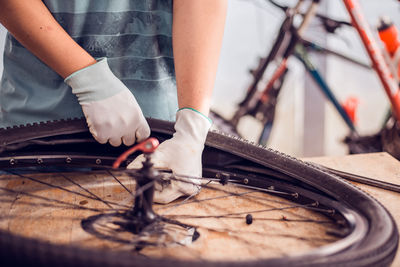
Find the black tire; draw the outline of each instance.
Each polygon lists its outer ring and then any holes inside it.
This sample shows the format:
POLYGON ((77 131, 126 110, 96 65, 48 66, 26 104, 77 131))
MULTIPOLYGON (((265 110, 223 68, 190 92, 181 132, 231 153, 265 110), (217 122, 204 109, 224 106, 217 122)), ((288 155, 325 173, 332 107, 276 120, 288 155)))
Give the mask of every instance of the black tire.
MULTIPOLYGON (((344 216, 347 212, 358 221, 352 232, 343 240, 351 242, 344 247, 331 251, 323 248, 300 256, 242 262, 188 262, 171 259, 150 259, 122 252, 98 251, 90 249, 58 245, 13 235, 0 229, 0 253, 1 265, 20 266, 156 266, 209 266, 328 266, 389 266, 396 253, 398 242, 398 233, 397 228, 391 216, 383 206, 371 196, 347 182, 312 165, 303 162, 276 151, 267 149, 215 132, 210 132, 207 138, 203 159, 204 170, 208 172, 212 169, 222 169, 234 174, 241 172, 234 166, 252 166, 257 169, 259 173, 269 173, 268 177, 256 176, 251 182, 257 183, 272 179, 277 180, 278 185, 301 188, 307 195, 317 195, 323 205, 329 205, 344 216)), ((155 120, 149 120, 154 135, 161 139, 169 138, 173 132, 172 123, 155 120)), ((82 128, 82 122, 68 122, 68 133, 76 133, 87 132, 86 128, 82 128)), ((50 135, 64 134, 60 124, 50 135)), ((0 157, 7 158, 10 154, 15 155, 15 151, 9 154, 3 153, 0 157)))

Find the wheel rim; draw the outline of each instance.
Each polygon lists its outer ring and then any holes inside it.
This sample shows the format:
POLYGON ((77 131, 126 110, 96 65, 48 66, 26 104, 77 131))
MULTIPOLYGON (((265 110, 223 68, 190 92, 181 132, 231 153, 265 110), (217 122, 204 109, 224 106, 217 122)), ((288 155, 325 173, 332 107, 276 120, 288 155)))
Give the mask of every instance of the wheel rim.
MULTIPOLYGON (((280 153, 253 146, 231 138, 214 133, 210 133, 208 138, 204 161, 204 171, 207 177, 214 177, 222 176, 231 171, 230 179, 234 182, 244 183, 245 178, 238 175, 244 171, 251 176, 246 185, 252 185, 248 182, 255 182, 257 187, 260 187, 260 175, 266 187, 270 186, 266 181, 269 177, 274 180, 275 186, 280 183, 286 183, 286 188, 302 185, 295 190, 303 190, 307 191, 306 195, 315 200, 321 205, 335 209, 339 215, 346 219, 348 228, 352 230, 347 236, 339 241, 302 255, 291 257, 277 258, 239 262, 225 261, 232 265, 240 265, 245 264, 256 265, 260 264, 299 265, 309 265, 325 263, 329 265, 343 264, 350 261, 353 266, 364 266, 373 263, 389 264, 394 255, 397 244, 397 230, 390 216, 380 204, 364 193, 350 185, 314 167, 303 163, 280 153), (373 218, 372 213, 379 214, 379 219, 373 218), (350 248, 345 248, 350 244, 352 244, 350 248), (336 192, 338 188, 342 189, 336 192), (385 228, 385 231, 379 230, 385 228)), ((125 253, 116 255, 112 252, 108 253, 82 249, 78 248, 80 263, 84 262, 82 254, 95 256, 90 258, 91 262, 96 261, 99 256, 106 257, 99 263, 106 263, 112 266, 116 264, 123 266, 130 265, 133 259, 139 264, 144 262, 135 256, 125 253)), ((55 263, 60 258, 64 259, 77 248, 50 245, 39 242, 39 246, 55 257, 47 257, 45 263, 55 263), (59 255, 64 254, 64 258, 59 255)), ((38 241, 22 239, 0 231, 0 242, 7 242, 2 247, 0 244, 0 253, 10 256, 9 244, 17 240, 21 241, 16 246, 22 251, 28 250, 23 246, 29 246, 38 241)), ((153 127, 153 132, 157 132, 161 139, 168 138, 168 135, 173 131, 161 123, 153 127)), ((188 263, 163 258, 162 262, 177 266, 188 263)), ((146 259, 146 264, 157 266, 161 262, 157 259, 151 260, 146 259)), ((65 157, 54 155, 53 160, 58 158, 65 163, 65 157)), ((215 261, 210 261, 205 265, 213 265, 215 261)), ((204 264, 192 262, 194 266, 204 264)), ((220 260, 215 262, 221 264, 220 260)))

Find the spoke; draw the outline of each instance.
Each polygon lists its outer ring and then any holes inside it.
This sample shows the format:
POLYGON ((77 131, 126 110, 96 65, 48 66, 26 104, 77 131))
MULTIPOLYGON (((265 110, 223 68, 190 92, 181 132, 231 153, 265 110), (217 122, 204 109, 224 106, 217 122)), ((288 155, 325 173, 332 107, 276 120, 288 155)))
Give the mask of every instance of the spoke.
POLYGON ((142 195, 144 191, 145 191, 150 188, 150 187, 154 185, 155 181, 151 181, 141 187, 137 189, 136 194, 137 195, 142 195))
POLYGON ((291 193, 280 191, 273 189, 268 189, 255 187, 241 184, 237 184, 235 183, 236 186, 241 187, 247 188, 249 189, 253 189, 258 191, 262 191, 264 192, 277 194, 282 195, 295 197, 298 196, 298 193, 291 193))
POLYGON ((233 213, 229 213, 220 215, 189 215, 185 214, 175 215, 166 215, 166 216, 174 218, 178 217, 181 218, 201 219, 206 218, 234 218, 234 219, 238 218, 243 219, 242 217, 235 217, 235 215, 253 214, 256 213, 267 212, 281 210, 285 210, 297 208, 309 207, 313 205, 315 205, 315 203, 310 203, 312 204, 303 205, 299 204, 297 205, 293 205, 288 207, 276 208, 265 209, 249 211, 233 213))
MULTIPOLYGON (((222 180, 215 178, 199 177, 173 174, 169 178, 176 181, 180 182, 187 183, 194 185, 199 186, 197 183, 190 181, 191 179, 200 180, 205 180, 209 181, 206 184, 200 185, 201 187, 219 191, 227 193, 226 197, 231 196, 242 196, 243 193, 234 193, 220 188, 216 188, 208 185, 212 182, 219 182, 222 180)), ((227 182, 236 186, 263 192, 276 194, 279 195, 289 196, 297 198, 299 194, 295 192, 285 192, 276 190, 272 187, 267 189, 266 188, 262 188, 245 185, 238 183, 237 184, 237 180, 228 180, 227 182)), ((290 202, 287 202, 275 200, 269 200, 265 198, 261 198, 256 196, 249 196, 251 195, 245 197, 251 198, 265 200, 277 203, 286 204, 290 204, 290 202)), ((199 200, 195 200, 192 202, 199 202, 199 200)), ((213 200, 213 198, 210 198, 206 200, 213 200)), ((179 203, 175 205, 183 205, 179 203)), ((217 197, 216 199, 221 197, 217 197)))
MULTIPOLYGON (((66 176, 65 174, 60 174, 61 178, 62 177, 73 184, 77 186, 83 190, 91 195, 98 200, 102 202, 107 206, 112 209, 115 209, 108 203, 111 203, 102 199, 95 194, 74 181, 66 176)), ((118 203, 117 205, 119 205, 118 203)))
MULTIPOLYGON (((201 185, 201 187, 208 189, 222 192, 227 194, 226 197, 230 196, 237 197, 244 196, 242 197, 254 199, 253 200, 255 204, 256 203, 264 205, 265 203, 254 200, 262 200, 281 204, 285 204, 289 205, 293 202, 283 201, 273 200, 271 199, 258 197, 256 196, 252 196, 249 194, 238 193, 232 192, 226 189, 218 188, 208 183, 204 185, 201 185)), ((298 193, 289 193, 285 192, 277 191, 273 189, 255 188, 255 187, 243 185, 235 183, 229 183, 229 184, 254 190, 250 192, 255 193, 259 191, 264 192, 278 194, 285 193, 283 194, 295 197, 294 196, 298 197, 298 193)), ((197 185, 196 183, 190 181, 177 179, 175 178, 170 178, 176 181, 197 185)), ((209 198, 206 200, 211 200, 220 198, 219 195, 218 197, 213 198, 209 198)), ((194 202, 199 202, 199 200, 195 199, 194 202)))
MULTIPOLYGON (((277 237, 292 238, 305 241, 326 241, 331 242, 335 241, 335 239, 331 239, 316 237, 304 237, 296 235, 287 234, 271 233, 257 231, 245 230, 237 230, 230 228, 224 228, 206 227, 202 225, 193 225, 193 227, 199 228, 203 228, 210 231, 221 232, 228 232, 236 238, 243 240, 247 240, 242 237, 238 235, 245 234, 255 234, 263 236, 263 235, 273 237, 277 237)), ((250 244, 254 245, 253 243, 250 244)))
MULTIPOLYGON (((29 176, 24 175, 8 171, 10 173, 21 178, 27 179, 35 182, 41 184, 45 185, 52 188, 56 188, 63 191, 86 198, 102 202, 104 202, 104 200, 102 200, 97 197, 89 196, 66 188, 48 183, 29 176)), ((112 203, 121 207, 129 208, 129 206, 123 205, 116 203, 112 203)), ((64 178, 62 175, 61 176, 64 178)))
MULTIPOLYGON (((8 220, 10 219, 15 220, 19 220, 24 221, 32 219, 32 216, 28 215, 27 216, 15 215, 4 215, 0 216, 0 221, 4 220, 8 220)), ((74 217, 62 216, 59 216, 51 218, 52 221, 56 221, 58 220, 62 222, 63 221, 67 220, 74 221, 79 221, 79 222, 84 218, 82 217, 74 217)), ((49 205, 50 206, 45 205, 44 207, 54 207, 62 209, 65 209, 65 206, 59 206, 53 205, 55 206, 49 205)), ((26 203, 26 204, 30 205, 27 203, 26 203)))
MULTIPOLYGON (((228 184, 234 184, 235 186, 242 187, 255 190, 264 192, 277 194, 287 196, 297 197, 298 193, 293 192, 293 193, 284 192, 282 191, 278 191, 274 189, 268 189, 250 186, 241 184, 234 180, 228 180, 228 184)), ((236 194, 234 193, 220 188, 216 188, 211 185, 208 185, 211 183, 209 182, 203 185, 199 185, 196 183, 189 180, 193 178, 188 179, 184 177, 181 179, 175 177, 180 177, 182 176, 177 176, 175 175, 170 177, 171 180, 175 180, 176 181, 190 184, 200 186, 205 188, 209 188, 231 194, 236 194)), ((213 179, 219 183, 220 179, 213 179)), ((203 179, 208 180, 208 178, 196 178, 199 179, 203 179)))
MULTIPOLYGON (((194 194, 192 195, 191 195, 187 197, 179 203, 171 206, 165 206, 164 208, 166 208, 168 209, 164 212, 170 211, 182 205, 197 202, 195 203, 201 202, 195 199, 192 201, 188 201, 191 199, 195 197, 196 195, 194 194)), ((164 209, 162 208, 164 207, 160 207, 160 208, 154 211, 157 211, 161 209, 164 209)))
POLYGON ((33 194, 21 191, 16 191, 11 189, 3 188, 5 187, 0 187, 0 190, 2 190, 10 193, 19 194, 25 195, 30 197, 35 198, 46 201, 53 202, 66 205, 67 206, 69 206, 74 209, 78 209, 94 211, 99 212, 110 211, 110 209, 104 209, 92 208, 86 207, 71 203, 62 201, 60 200, 47 198, 42 196, 40 196, 33 194))
MULTIPOLYGON (((157 208, 157 211, 167 209, 167 211, 171 211, 170 210, 185 204, 197 203, 219 199, 227 198, 232 197, 243 196, 248 194, 255 193, 255 191, 254 191, 243 192, 245 193, 232 194, 232 193, 221 196, 213 197, 202 199, 194 199, 191 201, 186 201, 189 199, 186 199, 179 203, 172 205, 168 206, 164 206, 157 208)), ((192 196, 188 196, 191 198, 195 197, 194 196, 193 194, 192 196)))
MULTIPOLYGON (((259 188, 251 186, 235 183, 230 183, 236 186, 254 190, 263 192, 289 196, 296 198, 298 198, 299 194, 295 192, 293 193, 278 191, 272 188, 272 189, 259 188)), ((264 205, 266 204, 258 201, 254 201, 257 199, 281 204, 291 205, 292 202, 284 201, 273 200, 265 198, 261 198, 256 196, 252 196, 248 194, 249 195, 243 195, 244 198, 252 198, 254 202, 260 204, 264 205)), ((301 205, 303 208, 330 214, 334 213, 334 209, 329 209, 315 208, 318 206, 318 202, 305 205, 301 205)), ((221 188, 217 188, 213 186, 208 186, 210 185, 206 184, 200 186, 213 190, 220 191, 229 194, 233 196, 241 196, 240 193, 235 193, 221 188)), ((177 179, 176 176, 171 178, 171 180, 197 185, 197 184, 193 182, 186 179, 177 179)), ((195 199, 194 201, 196 202, 200 201, 195 199)))
POLYGON ((107 173, 113 177, 113 179, 115 179, 126 191, 134 197, 134 194, 120 181, 110 170, 106 170, 107 173))
MULTIPOLYGON (((205 180, 209 181, 206 185, 213 181, 221 183, 221 179, 217 178, 200 177, 192 176, 178 174, 174 174, 170 176, 171 181, 172 180, 176 180, 177 181, 189 183, 196 184, 188 180, 205 180)), ((237 186, 246 187, 246 188, 255 189, 259 191, 262 191, 270 193, 279 194, 289 196, 296 196, 297 193, 290 193, 282 191, 278 191, 274 189, 264 188, 254 187, 246 185, 240 184, 237 180, 233 180, 229 179, 225 182, 229 183, 233 183, 237 186)), ((202 185, 203 188, 205 185, 202 185)))

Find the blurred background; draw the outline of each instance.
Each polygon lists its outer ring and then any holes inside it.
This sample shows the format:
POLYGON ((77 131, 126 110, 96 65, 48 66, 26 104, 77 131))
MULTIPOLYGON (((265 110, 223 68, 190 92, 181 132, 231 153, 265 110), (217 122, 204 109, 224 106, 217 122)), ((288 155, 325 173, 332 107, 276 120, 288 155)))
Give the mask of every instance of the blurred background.
MULTIPOLYGON (((298 156, 342 155, 347 153, 347 147, 341 142, 348 132, 345 125, 330 104, 324 103, 324 97, 316 88, 301 64, 295 57, 289 59, 289 72, 285 79, 278 101, 276 116, 268 146, 286 153, 298 156)), ((214 94, 213 109, 226 118, 231 117, 236 105, 243 97, 252 79, 249 71, 257 66, 259 57, 266 56, 278 31, 280 24, 284 18, 284 13, 264 0, 230 0, 225 34, 220 64, 214 94)), ((371 134, 377 132, 382 125, 389 105, 381 85, 375 73, 332 56, 325 56, 322 60, 317 58, 316 62, 320 62, 318 67, 322 69, 329 85, 339 100, 344 101, 347 97, 356 96, 359 100, 359 107, 357 113, 357 124, 360 134, 371 134)), ((335 35, 326 35, 317 22, 312 24, 308 29, 306 36, 320 44, 326 43, 327 47, 334 50, 369 64, 369 59, 356 31, 350 27, 341 27, 335 35)), ((400 26, 400 3, 395 0, 360 0, 361 7, 371 27, 375 30, 381 16, 389 16, 399 30, 400 26)), ((338 0, 321 1, 319 12, 335 19, 350 21, 342 1, 338 0)), ((239 124, 239 132, 251 141, 257 141, 262 125, 250 117, 239 124)), ((298 1, 276 1, 292 6, 298 1)))
MULTIPOLYGON (((347 148, 342 141, 348 132, 347 128, 330 104, 325 102, 323 95, 314 85, 300 62, 292 56, 289 61, 289 71, 285 79, 278 101, 275 120, 268 146, 286 153, 296 156, 342 155, 347 153, 347 148)), ((214 91, 212 108, 225 118, 230 118, 234 112, 237 104, 242 100, 252 79, 249 70, 256 67, 260 57, 266 56, 278 31, 280 24, 284 18, 283 12, 264 0, 229 0, 228 14, 220 63, 214 91)), ((361 134, 371 134, 377 132, 382 124, 389 105, 381 85, 375 73, 332 56, 311 55, 324 75, 332 90, 341 101, 353 96, 359 99, 359 107, 357 111, 357 125, 361 134)), ((341 27, 335 35, 326 35, 317 21, 313 22, 307 31, 306 37, 320 44, 324 44, 329 48, 369 64, 369 59, 355 30, 350 27, 341 27)), ((371 27, 375 29, 381 16, 388 16, 400 30, 400 3, 396 0, 360 0, 363 11, 371 27)), ((350 21, 341 0, 324 0, 321 5, 319 12, 335 19, 350 21)), ((238 130, 249 141, 257 141, 262 125, 253 118, 249 117, 241 119, 238 130)), ((2 71, 2 52, 6 31, 0 24, 0 74, 2 71)), ((293 5, 296 0, 277 0, 281 4, 293 5)))

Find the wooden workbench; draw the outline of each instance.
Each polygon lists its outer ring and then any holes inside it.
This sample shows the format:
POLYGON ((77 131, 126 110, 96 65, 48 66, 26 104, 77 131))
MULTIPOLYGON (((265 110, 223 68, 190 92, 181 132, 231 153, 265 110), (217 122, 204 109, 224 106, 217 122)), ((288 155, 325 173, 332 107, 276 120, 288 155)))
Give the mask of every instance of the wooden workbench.
MULTIPOLYGON (((320 164, 331 168, 364 176, 391 183, 400 185, 400 162, 386 153, 376 153, 372 154, 365 154, 331 157, 306 158, 304 160, 320 164)), ((374 187, 352 182, 378 199, 389 211, 394 218, 399 228, 400 226, 400 193, 397 193, 374 187)), ((393 266, 400 266, 400 248, 392 265, 393 266)))
MULTIPOLYGON (((194 198, 209 200, 205 202, 194 202, 179 206, 158 205, 154 206, 156 212, 164 216, 176 215, 180 216, 189 215, 188 219, 180 219, 181 222, 196 226, 201 236, 197 241, 184 246, 173 246, 159 249, 145 248, 140 252, 148 256, 175 257, 186 259, 228 260, 244 260, 283 256, 292 253, 299 253, 335 241, 327 233, 325 224, 297 223, 296 219, 310 219, 321 222, 326 218, 322 215, 304 208, 286 209, 287 203, 280 198, 258 192, 251 193, 253 198, 241 197, 242 193, 249 194, 248 189, 234 187, 235 196, 218 198, 227 194, 223 191, 204 189, 194 198), (228 214, 233 211, 245 214, 241 217, 214 218, 205 216, 212 214, 228 214), (249 210, 253 210, 254 223, 246 224, 245 215, 249 210), (205 218, 189 218, 194 215, 204 215, 205 218)), ((81 222, 99 214, 113 214, 115 208, 125 209, 133 204, 132 196, 106 172, 96 172, 88 174, 83 173, 42 173, 20 177, 7 175, 0 179, 0 195, 1 199, 0 208, 0 228, 25 236, 42 239, 61 244, 77 244, 90 247, 113 249, 132 249, 132 247, 110 240, 83 230, 81 222), (107 204, 92 197, 97 196, 109 202, 107 204)), ((400 184, 400 163, 386 153, 379 153, 339 157, 309 158, 304 160, 315 162, 333 168, 393 183, 400 184)), ((400 194, 364 185, 356 184, 374 196, 386 206, 400 226, 400 194)), ((116 226, 106 219, 116 219, 111 216, 103 216, 101 221, 97 224, 99 230, 106 229, 105 233, 112 232, 113 238, 118 232, 118 238, 131 240, 132 236, 129 232, 111 231, 116 226)), ((130 191, 134 191, 134 181, 126 175, 118 174, 118 178, 130 191)), ((400 266, 400 257, 396 256, 393 266, 400 266)), ((182 236, 191 236, 181 229, 182 236)), ((230 192, 229 186, 222 188, 230 192)), ((177 236, 180 241, 187 239, 177 236)), ((175 228, 171 228, 173 233, 177 232, 175 228)), ((214 186, 223 187, 218 184, 214 186)))

